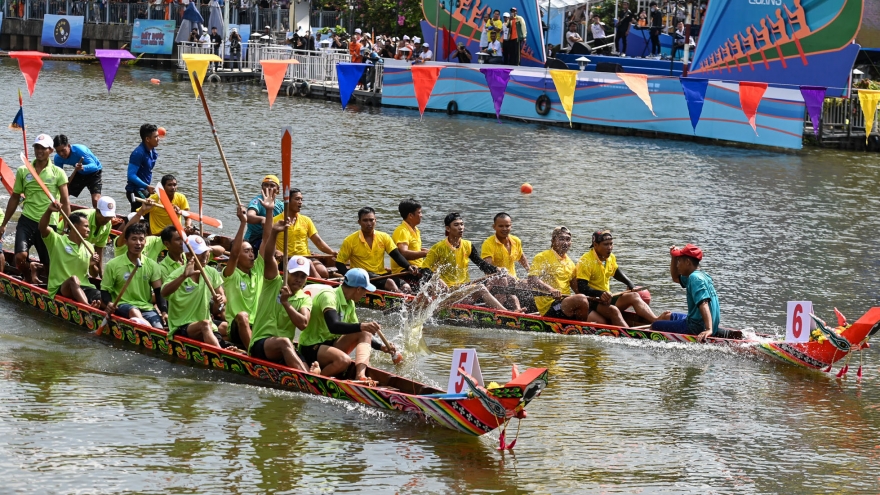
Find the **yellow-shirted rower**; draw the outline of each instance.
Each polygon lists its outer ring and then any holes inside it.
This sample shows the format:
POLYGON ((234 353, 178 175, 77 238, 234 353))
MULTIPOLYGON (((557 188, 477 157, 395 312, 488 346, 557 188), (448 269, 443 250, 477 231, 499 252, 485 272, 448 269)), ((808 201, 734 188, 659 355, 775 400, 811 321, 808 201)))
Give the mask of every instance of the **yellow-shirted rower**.
MULTIPOLYGON (((385 267, 385 257, 386 253, 402 267, 414 274, 418 274, 418 267, 410 264, 400 252, 389 234, 375 230, 377 221, 374 208, 365 207, 358 210, 358 222, 360 226, 360 230, 346 237, 343 241, 336 259, 336 265, 338 272, 344 275, 349 268, 361 268, 367 271, 371 280, 377 277, 387 274, 385 267), (350 263, 350 267, 345 264, 350 263)), ((375 285, 380 289, 395 292, 399 291, 397 284, 390 278, 377 280, 375 285)))
MULTIPOLYGON (((303 202, 303 193, 295 188, 290 190, 290 197, 288 217, 290 224, 288 228, 288 240, 286 249, 288 256, 307 256, 311 254, 308 245, 309 239, 322 252, 335 257, 339 254, 329 246, 320 236, 317 229, 311 219, 301 213, 303 202)), ((329 273, 325 265, 317 260, 312 259, 309 276, 328 279, 329 273)), ((283 252, 285 251, 283 235, 279 235, 276 244, 276 249, 283 252)), ((273 220, 276 224, 282 222, 284 213, 275 216, 273 220)))
MULTIPOLYGON (((481 257, 487 262, 497 267, 507 271, 507 287, 523 286, 528 284, 517 284, 516 263, 519 263, 528 273, 529 263, 522 249, 522 242, 518 237, 511 235, 512 220, 509 214, 502 212, 495 215, 493 222, 493 229, 495 233, 484 241, 481 248, 481 257)), ((519 296, 509 293, 503 293, 497 289, 492 293, 501 303, 513 308, 514 312, 521 308, 519 296)))
POLYGON ((574 262, 568 257, 567 253, 571 246, 571 233, 565 226, 559 226, 554 229, 551 235, 551 249, 542 252, 535 256, 529 271, 529 282, 533 288, 547 292, 550 296, 539 296, 535 297, 536 304, 541 315, 552 318, 586 321, 589 315, 590 309, 588 298, 581 294, 572 294, 572 286, 576 274, 574 262))

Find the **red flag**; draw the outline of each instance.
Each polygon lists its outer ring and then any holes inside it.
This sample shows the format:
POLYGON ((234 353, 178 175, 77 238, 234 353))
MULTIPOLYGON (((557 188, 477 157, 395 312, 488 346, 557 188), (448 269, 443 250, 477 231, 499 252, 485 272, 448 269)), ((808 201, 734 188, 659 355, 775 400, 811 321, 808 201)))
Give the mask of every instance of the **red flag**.
POLYGON ((420 112, 422 116, 426 107, 441 70, 442 66, 429 66, 420 65, 412 67, 412 76, 415 96, 417 100, 420 112))
POLYGON ((768 86, 767 83, 749 82, 739 82, 739 89, 741 107, 756 135, 758 135, 756 127, 756 117, 758 108, 761 100, 768 86))
POLYGON ((444 27, 445 28, 441 28, 443 34, 444 42, 443 58, 447 61, 454 52, 455 52, 457 44, 455 35, 448 30, 444 27))
POLYGON ((10 51, 9 56, 18 60, 20 69, 26 81, 29 94, 32 97, 39 74, 43 65, 42 57, 49 55, 36 51, 10 51))

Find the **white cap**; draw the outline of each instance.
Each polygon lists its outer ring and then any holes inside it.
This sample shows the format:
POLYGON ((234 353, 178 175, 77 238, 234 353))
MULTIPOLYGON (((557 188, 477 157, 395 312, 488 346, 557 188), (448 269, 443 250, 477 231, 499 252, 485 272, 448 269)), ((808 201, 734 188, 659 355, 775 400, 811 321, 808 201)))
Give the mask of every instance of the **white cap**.
POLYGON ((45 148, 54 148, 54 141, 49 135, 45 134, 41 134, 36 137, 33 144, 35 145, 39 145, 45 148))
POLYGON ((363 31, 359 28, 356 28, 355 31, 356 34, 361 34, 362 32, 363 31))
POLYGON ((429 47, 429 44, 427 43, 423 43, 423 45, 421 46, 425 47, 429 47))
POLYGON ((366 33, 365 32, 364 37, 368 38, 372 38, 372 37, 370 33, 366 33))
POLYGON ((116 214, 116 205, 115 201, 111 198, 107 196, 101 196, 97 203, 97 208, 100 213, 105 217, 114 217, 116 214))
POLYGON ((404 35, 402 39, 405 40, 410 40, 409 36, 408 35, 404 35))
POLYGON ((413 42, 415 43, 419 43, 421 40, 421 38, 417 36, 414 36, 412 39, 413 42))
POLYGON ((267 25, 264 29, 270 29, 271 31, 271 27, 267 25))
POLYGON ((503 15, 503 17, 510 17, 510 16, 509 12, 505 12, 503 15))
POLYGON ((300 272, 308 275, 310 271, 311 265, 308 259, 302 256, 297 255, 290 258, 288 262, 287 269, 288 273, 293 273, 300 272))
POLYGON ((202 237, 196 235, 188 236, 187 244, 191 251, 198 255, 202 254, 209 250, 208 246, 202 237))

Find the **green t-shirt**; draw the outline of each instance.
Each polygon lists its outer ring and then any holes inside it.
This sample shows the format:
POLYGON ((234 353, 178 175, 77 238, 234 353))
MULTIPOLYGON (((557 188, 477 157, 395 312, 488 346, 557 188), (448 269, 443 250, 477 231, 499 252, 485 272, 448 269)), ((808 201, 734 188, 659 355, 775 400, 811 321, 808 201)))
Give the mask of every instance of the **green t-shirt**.
MULTIPOLYGON (((206 284, 204 278, 200 276, 197 284, 188 276, 177 290, 167 298, 169 307, 168 316, 169 331, 168 338, 172 338, 176 329, 194 322, 210 319, 211 293, 206 284)), ((210 280, 213 287, 218 288, 222 285, 222 277, 218 271, 212 267, 204 266, 204 273, 210 280)), ((174 280, 183 274, 186 266, 181 266, 169 275, 163 286, 174 280)))
MULTIPOLYGON (((13 194, 22 194, 26 196, 22 206, 22 215, 38 223, 51 202, 25 165, 16 170, 13 194)), ((68 183, 68 179, 62 168, 52 165, 51 160, 39 175, 48 189, 56 199, 60 201, 60 187, 68 183)), ((59 222, 60 214, 54 213, 49 223, 56 226, 59 222)))
MULTIPOLYGON (((152 293, 152 283, 160 279, 158 266, 154 260, 145 257, 142 253, 140 261, 142 266, 138 269, 134 280, 130 283, 122 297, 119 304, 129 304, 143 311, 153 310, 152 293)), ((126 256, 116 256, 105 265, 101 289, 109 293, 114 300, 135 268, 135 264, 126 256)))
MULTIPOLYGON (((157 261, 160 254, 165 248, 164 244, 159 236, 147 236, 142 255, 154 261, 157 261)), ((123 241, 123 245, 115 247, 115 257, 126 256, 128 249, 127 244, 123 241)))
POLYGON ((169 280, 169 275, 176 270, 184 265, 184 264, 173 260, 170 255, 166 255, 161 262, 158 263, 160 273, 160 277, 163 281, 163 283, 169 280))
POLYGON ((339 337, 329 331, 324 314, 324 310, 329 308, 336 309, 343 323, 358 323, 358 318, 355 309, 354 301, 350 301, 345 298, 341 286, 331 290, 324 290, 318 293, 313 299, 312 311, 309 323, 300 335, 299 346, 306 347, 332 340, 339 337))
POLYGON ((81 213, 85 214, 89 223, 90 235, 86 240, 98 248, 105 248, 111 232, 112 223, 109 221, 101 227, 98 227, 96 221, 97 210, 93 209, 88 209, 84 210, 77 210, 81 213))
POLYGON ((67 237, 59 234, 50 229, 49 235, 43 238, 51 261, 48 279, 48 290, 50 297, 54 298, 63 283, 72 276, 77 276, 80 281, 80 287, 94 288, 88 277, 89 266, 91 256, 85 246, 76 244, 67 237))
POLYGON ((249 315, 249 323, 253 322, 254 316, 257 312, 259 296, 263 288, 264 280, 264 259, 261 255, 256 257, 250 276, 237 267, 233 274, 223 280, 223 285, 227 301, 226 320, 230 325, 238 313, 245 312, 249 315))
MULTIPOLYGON (((252 335, 248 351, 255 341, 271 337, 285 337, 293 341, 295 337, 296 328, 280 301, 280 292, 283 285, 282 275, 278 275, 274 280, 265 281, 260 293, 257 311, 254 318, 254 325, 252 329, 252 335)), ((313 301, 303 290, 299 290, 287 300, 295 309, 312 308, 313 301)))

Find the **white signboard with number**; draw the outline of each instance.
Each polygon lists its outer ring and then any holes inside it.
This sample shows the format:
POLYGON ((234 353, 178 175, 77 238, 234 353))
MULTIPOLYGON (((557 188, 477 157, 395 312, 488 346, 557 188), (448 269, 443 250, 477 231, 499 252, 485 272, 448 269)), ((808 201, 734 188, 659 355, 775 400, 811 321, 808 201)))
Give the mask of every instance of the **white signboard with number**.
POLYGON ((483 379, 476 351, 475 349, 455 349, 453 353, 452 363, 447 390, 449 394, 467 393, 468 387, 464 379, 459 372, 459 368, 463 368, 467 374, 475 378, 479 385, 484 386, 483 379))
POLYGON ((813 311, 811 301, 789 301, 787 305, 786 342, 809 342, 811 330, 816 328, 815 323, 810 316, 813 311))

